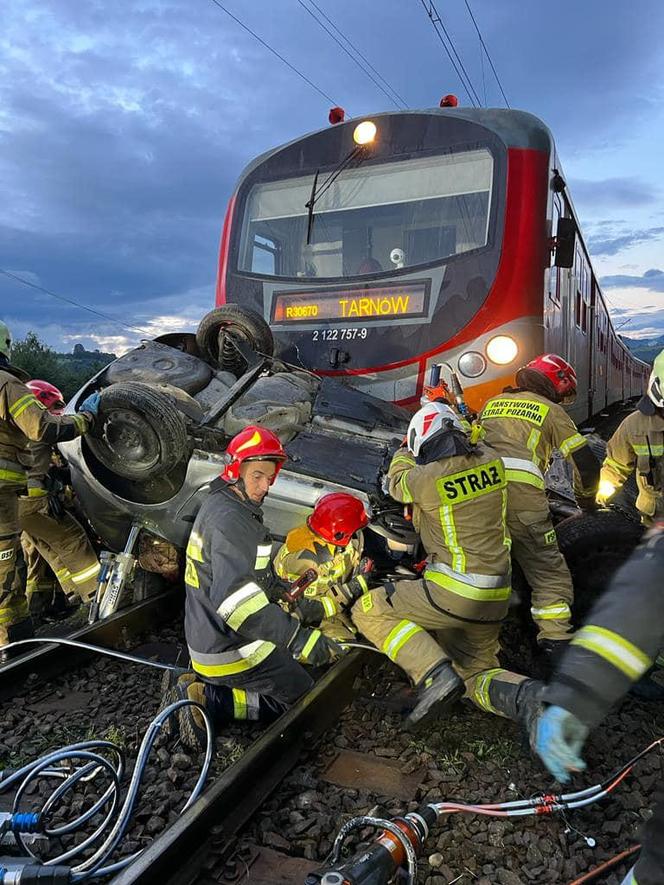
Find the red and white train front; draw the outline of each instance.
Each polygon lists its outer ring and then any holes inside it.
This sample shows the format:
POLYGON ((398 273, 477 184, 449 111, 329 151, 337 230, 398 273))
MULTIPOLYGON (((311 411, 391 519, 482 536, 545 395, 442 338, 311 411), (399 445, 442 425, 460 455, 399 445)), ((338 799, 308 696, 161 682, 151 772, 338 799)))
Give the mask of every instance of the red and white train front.
POLYGON ((446 362, 462 377, 469 406, 476 407, 512 380, 515 370, 544 349, 542 312, 545 273, 550 257, 547 212, 552 144, 548 130, 537 118, 522 112, 437 109, 374 115, 367 121, 352 120, 304 137, 260 157, 244 171, 228 209, 222 237, 216 304, 235 302, 257 310, 271 325, 280 357, 322 374, 347 376, 350 382, 384 399, 415 407, 432 364, 446 362))

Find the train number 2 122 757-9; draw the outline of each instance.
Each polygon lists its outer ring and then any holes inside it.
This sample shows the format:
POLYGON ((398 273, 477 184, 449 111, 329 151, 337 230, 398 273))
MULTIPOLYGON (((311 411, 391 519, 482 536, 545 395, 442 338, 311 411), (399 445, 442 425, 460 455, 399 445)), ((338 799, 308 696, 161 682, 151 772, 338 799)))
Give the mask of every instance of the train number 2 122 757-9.
POLYGON ((365 326, 360 328, 336 328, 317 330, 312 331, 312 338, 314 342, 320 341, 353 340, 357 338, 362 339, 366 339, 368 335, 368 330, 365 326))

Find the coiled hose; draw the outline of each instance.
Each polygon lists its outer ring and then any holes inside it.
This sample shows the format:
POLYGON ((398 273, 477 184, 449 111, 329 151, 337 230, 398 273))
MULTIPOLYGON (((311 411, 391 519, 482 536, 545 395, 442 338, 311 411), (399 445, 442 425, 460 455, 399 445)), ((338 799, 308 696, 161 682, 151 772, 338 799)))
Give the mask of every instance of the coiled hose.
POLYGON ((112 874, 132 863, 141 851, 108 865, 104 865, 119 845, 129 826, 150 753, 164 723, 184 707, 193 707, 202 714, 206 731, 206 750, 197 781, 180 814, 189 809, 202 793, 211 762, 214 743, 213 727, 208 713, 199 703, 183 698, 160 711, 147 728, 140 746, 124 799, 120 798, 125 766, 124 752, 116 744, 105 740, 90 740, 71 745, 45 755, 3 778, 0 773, 0 794, 11 789, 16 790, 11 817, 0 830, 12 830, 20 850, 46 866, 60 866, 79 859, 71 868, 70 882, 79 882, 112 874), (110 783, 90 807, 73 820, 58 827, 51 826, 50 819, 53 810, 67 793, 82 782, 92 782, 103 772, 110 783), (96 829, 79 844, 53 858, 42 860, 23 839, 24 834, 38 832, 49 838, 60 837, 77 831, 104 809, 106 814, 96 829), (21 800, 31 783, 41 778, 55 778, 62 781, 47 797, 38 813, 20 812, 21 800), (83 852, 94 847, 93 854, 81 860, 83 852))

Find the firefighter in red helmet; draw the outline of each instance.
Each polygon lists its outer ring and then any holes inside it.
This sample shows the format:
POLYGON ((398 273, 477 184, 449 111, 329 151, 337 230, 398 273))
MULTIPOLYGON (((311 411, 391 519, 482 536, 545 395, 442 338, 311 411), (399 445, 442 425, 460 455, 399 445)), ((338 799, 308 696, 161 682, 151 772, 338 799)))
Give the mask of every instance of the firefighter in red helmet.
MULTIPOLYGON (((271 554, 272 540, 263 522, 261 505, 287 456, 277 436, 265 428, 251 425, 236 435, 227 446, 225 469, 214 483, 194 522, 186 551, 186 579, 185 630, 193 671, 180 677, 175 684, 165 684, 163 704, 182 697, 194 700, 208 709, 216 726, 233 719, 268 720, 280 714, 313 684, 302 664, 321 665, 333 660, 342 650, 318 630, 305 627, 299 618, 286 612, 276 602, 284 588, 272 570, 271 554)), ((203 718, 193 707, 183 707, 178 720, 181 740, 192 749, 199 749, 206 743, 203 718)))
POLYGON ((512 541, 512 554, 521 567, 532 590, 531 614, 538 629, 538 641, 541 651, 552 657, 571 636, 571 607, 573 600, 573 587, 570 573, 558 547, 545 492, 544 476, 555 448, 573 464, 575 493, 581 506, 592 508, 598 485, 600 464, 562 405, 573 403, 578 383, 574 368, 558 354, 545 354, 534 359, 516 372, 517 388, 505 388, 503 393, 487 401, 479 419, 486 434, 486 441, 503 457, 508 485, 508 503, 507 522, 512 541))
POLYGON ((368 589, 367 579, 371 563, 363 559, 363 528, 368 524, 369 518, 362 501, 353 495, 343 492, 333 492, 320 497, 306 522, 291 531, 276 556, 274 566, 278 576, 292 583, 311 569, 316 572, 317 577, 307 588, 299 608, 310 623, 318 623, 324 634, 338 641, 346 641, 354 638, 354 629, 348 612, 355 600, 368 589))
MULTIPOLYGON (((84 528, 64 506, 64 485, 57 477, 57 467, 53 461, 53 447, 44 442, 30 442, 29 447, 32 463, 28 470, 27 494, 19 496, 19 525, 22 533, 21 542, 27 569, 26 589, 31 615, 37 615, 48 612, 54 599, 55 587, 51 571, 70 602, 88 602, 94 597, 100 565, 95 552, 84 528)), ((57 387, 47 381, 34 379, 26 385, 45 408, 53 415, 61 415, 65 405, 63 395, 57 387)))

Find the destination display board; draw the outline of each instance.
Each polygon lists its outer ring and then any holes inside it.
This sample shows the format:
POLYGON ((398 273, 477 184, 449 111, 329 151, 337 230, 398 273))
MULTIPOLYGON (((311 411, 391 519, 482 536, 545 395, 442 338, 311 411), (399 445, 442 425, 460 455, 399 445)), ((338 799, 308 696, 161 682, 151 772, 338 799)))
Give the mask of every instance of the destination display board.
POLYGON ((398 285, 340 289, 333 291, 298 291, 276 292, 273 298, 271 320, 274 324, 329 323, 341 323, 360 320, 364 323, 379 320, 420 317, 426 316, 428 311, 428 281, 417 281, 398 285))

